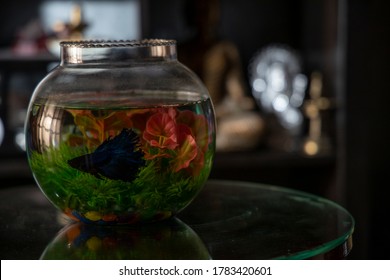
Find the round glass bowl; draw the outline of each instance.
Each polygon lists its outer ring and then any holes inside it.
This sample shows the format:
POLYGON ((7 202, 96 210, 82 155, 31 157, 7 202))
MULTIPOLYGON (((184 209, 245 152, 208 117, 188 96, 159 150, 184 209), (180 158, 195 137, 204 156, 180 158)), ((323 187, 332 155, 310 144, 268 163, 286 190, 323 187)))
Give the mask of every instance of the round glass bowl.
POLYGON ((61 63, 44 78, 35 89, 29 105, 25 128, 28 160, 35 179, 41 190, 54 205, 73 219, 87 223, 109 225, 157 221, 171 217, 187 206, 201 190, 210 173, 215 151, 215 119, 213 106, 206 88, 197 76, 176 59, 176 42, 171 40, 142 40, 138 41, 82 41, 61 43, 61 63))

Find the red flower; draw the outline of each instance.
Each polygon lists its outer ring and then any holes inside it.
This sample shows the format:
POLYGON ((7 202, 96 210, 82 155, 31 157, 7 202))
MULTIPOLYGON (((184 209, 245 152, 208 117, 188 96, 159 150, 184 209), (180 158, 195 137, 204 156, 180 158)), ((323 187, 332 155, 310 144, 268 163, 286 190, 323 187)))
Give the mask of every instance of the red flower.
POLYGON ((175 172, 188 167, 193 159, 198 155, 198 149, 195 140, 191 133, 191 129, 187 126, 182 124, 177 126, 178 134, 178 140, 179 146, 177 150, 177 154, 173 162, 173 168, 175 172))
POLYGON ((194 174, 199 174, 204 165, 204 153, 207 149, 209 143, 209 139, 207 122, 204 116, 197 115, 190 111, 178 111, 174 108, 163 108, 155 110, 146 120, 145 129, 143 133, 143 148, 145 155, 145 159, 150 160, 158 158, 170 158, 170 166, 174 172, 185 169, 194 174))
POLYGON ((149 118, 146 124, 145 130, 143 134, 143 139, 147 141, 151 146, 161 148, 165 148, 173 150, 178 146, 177 140, 177 136, 176 125, 175 120, 167 113, 156 113, 149 118))
POLYGON ((180 112, 177 122, 185 124, 191 128, 192 135, 194 136, 196 142, 198 147, 204 152, 206 151, 209 143, 208 126, 206 118, 202 115, 197 115, 190 111, 187 110, 180 112))

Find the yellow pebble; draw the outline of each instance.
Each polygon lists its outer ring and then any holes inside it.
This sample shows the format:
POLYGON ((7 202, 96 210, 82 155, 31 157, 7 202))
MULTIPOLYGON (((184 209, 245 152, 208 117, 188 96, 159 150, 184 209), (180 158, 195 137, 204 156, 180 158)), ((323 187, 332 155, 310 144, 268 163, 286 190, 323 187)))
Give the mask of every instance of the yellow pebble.
POLYGON ((85 216, 88 219, 92 221, 96 221, 100 220, 102 216, 100 215, 101 214, 95 211, 90 211, 86 213, 85 216))
POLYGON ((102 242, 98 237, 94 236, 92 237, 86 241, 86 246, 92 251, 96 251, 100 249, 102 245, 102 242))

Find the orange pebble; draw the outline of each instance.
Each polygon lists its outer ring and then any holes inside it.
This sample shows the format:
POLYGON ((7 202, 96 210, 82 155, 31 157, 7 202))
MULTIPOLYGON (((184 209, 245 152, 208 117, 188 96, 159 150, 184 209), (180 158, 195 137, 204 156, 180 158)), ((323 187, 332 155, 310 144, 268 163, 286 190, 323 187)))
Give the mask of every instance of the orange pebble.
POLYGON ((67 207, 64 211, 64 214, 70 218, 71 219, 75 221, 80 221, 79 219, 72 214, 72 209, 68 208, 67 207))
POLYGON ((71 243, 79 236, 81 232, 78 226, 74 226, 72 227, 66 232, 66 236, 69 243, 71 243))
POLYGON ((106 222, 115 221, 117 219, 117 215, 113 214, 107 214, 103 216, 102 219, 102 220, 106 222))

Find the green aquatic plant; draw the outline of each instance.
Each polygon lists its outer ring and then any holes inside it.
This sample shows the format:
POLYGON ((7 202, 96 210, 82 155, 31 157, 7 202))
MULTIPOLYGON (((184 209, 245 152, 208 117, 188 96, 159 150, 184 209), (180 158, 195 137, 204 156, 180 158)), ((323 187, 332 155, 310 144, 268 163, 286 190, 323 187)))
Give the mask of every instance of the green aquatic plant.
MULTIPOLYGON (((186 169, 179 172, 165 172, 164 159, 158 158, 147 161, 146 165, 140 169, 138 176, 131 182, 96 177, 92 174, 78 170, 68 164, 68 160, 83 155, 88 151, 84 148, 74 148, 62 143, 56 148, 51 148, 41 153, 33 151, 30 156, 30 162, 36 178, 47 197, 64 212, 78 219, 115 221, 125 213, 132 213, 136 215, 142 215, 143 219, 149 219, 158 214, 171 215, 185 207, 199 190, 208 177, 211 168, 203 168, 197 176, 189 177, 186 169)), ((205 155, 205 162, 210 162, 212 155, 211 151, 205 155)))
MULTIPOLYGON (((87 109, 67 108, 58 108, 64 117, 64 125, 60 131, 45 130, 48 123, 38 129, 39 136, 30 140, 34 145, 28 151, 30 165, 37 182, 49 200, 71 218, 90 223, 113 223, 126 224, 142 221, 151 221, 164 219, 173 215, 187 206, 203 186, 210 172, 215 148, 215 134, 210 122, 204 115, 195 113, 201 103, 185 104, 180 109, 174 106, 143 108, 123 108, 113 109, 91 108, 87 109), (35 140, 41 135, 45 135, 40 142, 35 140)), ((45 112, 43 107, 37 109, 36 116, 40 116, 39 111, 45 112)), ((47 123, 51 120, 52 116, 47 116, 47 123)))

